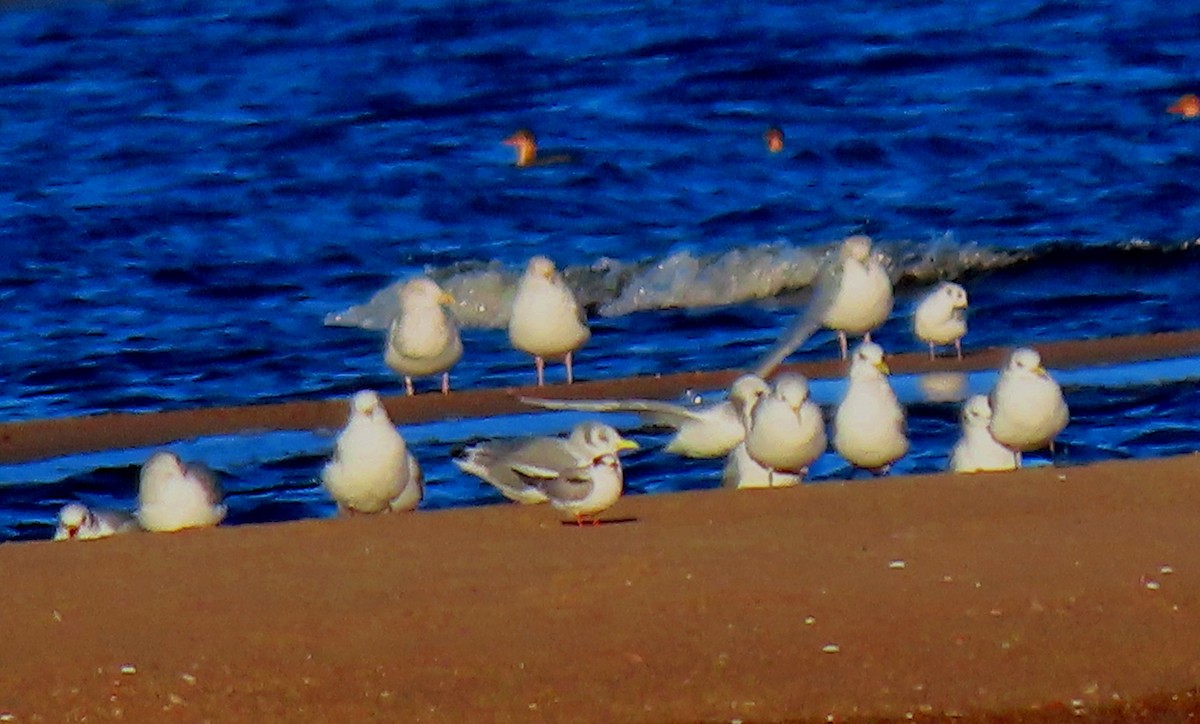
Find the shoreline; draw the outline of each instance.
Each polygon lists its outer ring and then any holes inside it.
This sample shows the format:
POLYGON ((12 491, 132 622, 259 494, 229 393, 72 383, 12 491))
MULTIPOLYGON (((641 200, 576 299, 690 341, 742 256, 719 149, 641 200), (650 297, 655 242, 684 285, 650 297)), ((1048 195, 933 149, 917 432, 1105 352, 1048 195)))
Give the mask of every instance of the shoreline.
MULTIPOLYGON (((251 431, 338 429, 344 424, 349 405, 346 398, 137 413, 114 413, 0 423, 0 464, 24 462, 77 453, 165 444, 184 439, 251 431)), ((688 390, 725 390, 741 371, 723 370, 588 381, 557 385, 474 389, 412 396, 387 396, 382 399, 393 423, 403 425, 452 418, 470 418, 536 411, 518 401, 521 396, 573 399, 674 399, 688 390)), ((1048 369, 1200 355, 1200 330, 1088 340, 1066 340, 1035 345, 1048 369)), ((931 361, 925 351, 891 355, 886 358, 894 373, 966 372, 999 368, 1010 347, 966 350, 963 360, 943 357, 931 361)), ((783 364, 779 370, 798 372, 814 379, 842 376, 846 366, 838 359, 783 364)))
POLYGON ((972 475, 936 474, 763 491, 700 491, 623 498, 596 528, 561 525, 548 507, 510 505, 135 535, 78 543, 32 542, 0 546, 0 567, 10 582, 0 639, 7 642, 0 711, 16 721, 87 717, 151 720, 464 721, 485 717, 498 721, 759 721, 918 717, 1049 721, 1126 719, 1141 711, 1196 711, 1193 693, 1200 681, 1200 631, 1193 623, 1200 601, 1200 543, 1192 512, 1200 506, 1200 454, 1170 458, 972 475))

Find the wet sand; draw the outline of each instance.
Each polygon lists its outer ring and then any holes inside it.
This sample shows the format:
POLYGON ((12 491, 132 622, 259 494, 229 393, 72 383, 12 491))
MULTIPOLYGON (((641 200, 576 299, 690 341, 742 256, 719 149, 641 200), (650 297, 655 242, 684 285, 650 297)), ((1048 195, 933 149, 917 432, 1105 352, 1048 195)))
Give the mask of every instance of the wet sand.
POLYGON ((827 484, 771 491, 713 491, 624 498, 597 528, 562 525, 549 508, 517 505, 129 536, 93 542, 0 545, 5 591, 0 712, 20 721, 697 721, 853 720, 857 717, 965 717, 959 720, 1077 721, 1076 717, 1163 721, 1197 711, 1192 692, 1200 678, 1200 532, 1200 455, 971 476, 939 475, 827 484))

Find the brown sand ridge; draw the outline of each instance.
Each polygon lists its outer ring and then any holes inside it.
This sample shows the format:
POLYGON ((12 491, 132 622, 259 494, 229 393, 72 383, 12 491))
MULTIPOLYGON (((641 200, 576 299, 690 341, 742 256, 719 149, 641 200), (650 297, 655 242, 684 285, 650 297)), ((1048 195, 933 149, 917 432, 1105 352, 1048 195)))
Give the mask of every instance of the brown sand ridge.
MULTIPOLYGON (((147 413, 114 413, 79 417, 0 423, 0 464, 89 451, 156 445, 194 437, 247 431, 335 429, 345 423, 347 400, 334 399, 147 413)), ((462 390, 446 395, 430 394, 386 397, 385 403, 392 420, 401 425, 442 419, 476 417, 532 411, 518 400, 522 395, 581 399, 674 398, 687 390, 726 389, 739 373, 737 369, 579 382, 573 385, 462 390)), ((1046 366, 1054 368, 1200 355, 1200 329, 1095 340, 1046 342, 1036 345, 1046 366)), ((895 373, 964 372, 999 368, 1009 348, 990 348, 969 351, 963 360, 942 357, 931 361, 924 352, 888 356, 888 362, 895 373)), ((845 364, 834 359, 785 365, 782 369, 800 372, 814 379, 844 375, 845 364)))
POLYGON ((826 484, 771 491, 713 491, 624 498, 597 527, 564 526, 549 508, 517 505, 139 535, 89 542, 0 545, 0 575, 5 593, 0 623, 0 721, 729 721, 929 719, 1055 721, 1091 718, 1178 721, 1198 710, 1192 694, 1200 680, 1200 532, 1200 455, 970 476, 938 475, 826 484))

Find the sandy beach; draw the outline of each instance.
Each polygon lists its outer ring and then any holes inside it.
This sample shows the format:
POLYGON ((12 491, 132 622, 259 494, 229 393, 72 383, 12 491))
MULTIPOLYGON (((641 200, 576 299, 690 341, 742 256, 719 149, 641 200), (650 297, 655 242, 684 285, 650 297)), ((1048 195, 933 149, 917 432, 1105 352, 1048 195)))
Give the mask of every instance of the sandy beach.
POLYGON ((546 507, 507 506, 215 529, 74 543, 31 543, 0 546, 7 596, 0 626, 4 663, 0 710, 14 721, 813 721, 919 717, 1035 721, 1183 717, 1196 708, 1191 692, 1200 680, 1200 548, 1194 512, 1200 505, 1200 456, 970 476, 936 475, 752 492, 715 491, 624 498, 597 528, 562 525, 546 507))
MULTIPOLYGON (((1200 454, 967 476, 945 474, 860 480, 763 491, 711 491, 624 497, 595 528, 562 524, 550 508, 511 505, 123 536, 99 541, 0 544, 5 603, 0 623, 0 721, 908 721, 1183 721, 1200 711, 1193 695, 1200 681, 1200 539, 1193 512, 1200 508, 1200 454)), ((6 460, 241 429, 337 425, 346 413, 343 400, 11 423, 0 429, 0 450, 6 460)), ((1195 354, 1200 333, 1043 345, 1052 367, 1195 354)), ((388 399, 395 420, 494 414, 521 409, 514 389, 388 399)), ((715 372, 545 388, 558 396, 669 396, 684 388, 721 387, 733 373, 715 372)), ((888 360, 901 371, 981 369, 997 365, 1003 350, 979 350, 962 362, 904 354, 888 360)), ((838 373, 836 362, 796 366, 812 376, 838 373)))

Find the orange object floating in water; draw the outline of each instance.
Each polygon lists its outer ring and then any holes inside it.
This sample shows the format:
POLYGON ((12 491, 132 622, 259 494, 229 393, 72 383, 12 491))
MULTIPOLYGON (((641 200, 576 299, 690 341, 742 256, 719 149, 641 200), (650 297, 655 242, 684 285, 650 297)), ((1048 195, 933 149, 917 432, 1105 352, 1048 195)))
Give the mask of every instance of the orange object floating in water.
POLYGON ((536 161, 537 153, 537 147, 534 135, 529 129, 520 129, 514 133, 502 142, 506 145, 514 146, 517 150, 516 166, 530 166, 536 161))
POLYGON ((515 165, 519 167, 565 163, 573 161, 571 154, 561 153, 539 156, 536 139, 532 131, 523 127, 501 142, 516 148, 517 154, 515 165))
POLYGON ((784 146, 784 135, 781 129, 777 127, 770 127, 763 133, 763 138, 767 148, 772 153, 777 153, 783 150, 784 146))
POLYGON ((1186 94, 1181 97, 1166 110, 1170 113, 1179 115, 1185 118, 1195 118, 1200 115, 1200 98, 1195 94, 1186 94))

